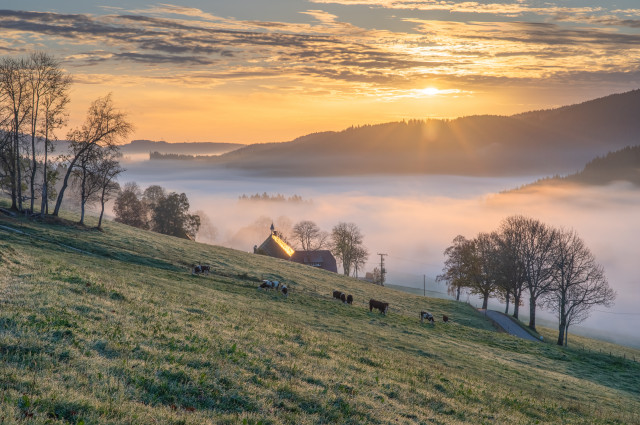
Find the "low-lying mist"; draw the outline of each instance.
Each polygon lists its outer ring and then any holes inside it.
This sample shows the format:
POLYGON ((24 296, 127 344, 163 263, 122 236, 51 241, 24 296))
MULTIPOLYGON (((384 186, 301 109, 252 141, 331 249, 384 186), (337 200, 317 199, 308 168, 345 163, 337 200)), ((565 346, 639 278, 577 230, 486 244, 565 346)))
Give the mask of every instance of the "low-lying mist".
MULTIPOLYGON (((640 326, 640 287, 637 276, 637 262, 640 257, 640 191, 631 185, 621 184, 591 188, 567 186, 508 193, 498 193, 532 181, 542 176, 507 178, 481 178, 450 176, 381 176, 338 178, 258 178, 224 169, 195 168, 193 163, 144 161, 126 163, 127 170, 120 182, 135 181, 143 188, 156 183, 172 191, 186 192, 193 210, 201 210, 209 217, 210 225, 201 241, 230 247, 249 252, 267 238, 272 220, 278 230, 285 231, 300 220, 313 220, 326 232, 339 222, 354 222, 361 228, 370 255, 366 270, 371 271, 380 261, 379 253, 386 253, 385 261, 389 283, 422 288, 425 274, 429 290, 446 294, 446 285, 434 283, 434 277, 442 271, 445 249, 458 234, 473 238, 479 232, 495 230, 506 216, 517 214, 530 216, 556 227, 574 228, 587 244, 604 267, 610 284, 619 293, 614 308, 596 307, 583 327, 625 335, 640 346, 640 337, 637 330, 640 326), (312 202, 298 203, 290 202, 238 201, 239 196, 264 192, 270 194, 297 195, 312 202)), ((553 313, 542 313, 542 318, 555 319, 553 313)))

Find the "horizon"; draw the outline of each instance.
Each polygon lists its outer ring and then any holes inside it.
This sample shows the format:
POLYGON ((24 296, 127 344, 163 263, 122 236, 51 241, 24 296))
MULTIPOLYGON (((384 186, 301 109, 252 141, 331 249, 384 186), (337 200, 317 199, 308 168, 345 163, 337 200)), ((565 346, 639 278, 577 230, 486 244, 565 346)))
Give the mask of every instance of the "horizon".
POLYGON ((454 118, 472 115, 508 115, 569 105, 638 88, 640 66, 632 59, 640 55, 640 12, 633 0, 621 0, 614 8, 592 0, 545 2, 531 0, 464 2, 455 0, 444 2, 395 0, 279 0, 265 4, 252 0, 230 4, 198 0, 163 3, 141 0, 104 4, 94 0, 80 4, 59 3, 54 6, 42 0, 24 0, 20 7, 0 11, 0 48, 6 56, 24 56, 34 50, 44 50, 56 57, 74 78, 70 109, 70 127, 80 125, 89 102, 112 91, 116 106, 129 114, 136 126, 135 139, 161 140, 182 143, 205 141, 248 144, 288 141, 309 133, 340 130, 353 126, 394 122, 406 119, 454 118))

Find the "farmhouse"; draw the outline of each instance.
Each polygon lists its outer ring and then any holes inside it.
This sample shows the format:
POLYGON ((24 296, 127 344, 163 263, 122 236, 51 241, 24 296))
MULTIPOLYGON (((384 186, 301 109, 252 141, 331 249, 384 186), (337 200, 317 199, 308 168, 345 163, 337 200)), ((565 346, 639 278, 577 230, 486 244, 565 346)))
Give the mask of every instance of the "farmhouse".
POLYGON ((270 230, 272 232, 260 246, 254 246, 254 253, 260 254, 282 259, 288 260, 337 273, 337 264, 335 259, 329 250, 301 251, 296 251, 285 242, 272 223, 270 230))

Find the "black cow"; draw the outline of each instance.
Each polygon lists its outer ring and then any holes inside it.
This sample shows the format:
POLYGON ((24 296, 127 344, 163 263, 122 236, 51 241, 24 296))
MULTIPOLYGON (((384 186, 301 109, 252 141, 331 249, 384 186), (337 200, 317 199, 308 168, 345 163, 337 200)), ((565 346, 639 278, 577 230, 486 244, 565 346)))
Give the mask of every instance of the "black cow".
POLYGON ((345 294, 346 293, 341 293, 340 295, 340 299, 343 303, 347 303, 347 298, 345 294))
POLYGON ((208 265, 195 265, 192 270, 192 274, 203 274, 208 275, 210 270, 210 266, 208 265))
POLYGON ((286 297, 288 297, 288 289, 286 285, 282 285, 281 290, 282 294, 286 297))
POLYGON ((346 302, 347 304, 352 305, 353 301, 353 297, 350 293, 347 297, 346 302))
POLYGON ((379 301, 372 299, 370 299, 369 303, 370 313, 374 308, 379 310, 382 314, 386 315, 389 305, 388 303, 379 301))
POLYGON ((425 318, 426 319, 433 324, 435 323, 435 321, 433 316, 431 313, 423 311, 421 311, 420 316, 421 322, 424 322, 425 318))
POLYGON ((449 321, 449 317, 447 315, 443 315, 443 322, 447 323, 449 321))
POLYGON ((333 292, 333 298, 337 299, 341 299, 341 297, 343 294, 341 291, 335 290, 333 292))

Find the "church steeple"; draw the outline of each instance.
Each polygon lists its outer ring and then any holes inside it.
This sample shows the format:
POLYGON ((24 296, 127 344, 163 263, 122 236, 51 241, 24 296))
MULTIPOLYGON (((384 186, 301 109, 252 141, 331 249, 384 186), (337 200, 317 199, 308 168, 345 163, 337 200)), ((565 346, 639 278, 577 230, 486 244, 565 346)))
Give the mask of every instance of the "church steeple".
POLYGON ((275 228, 273 222, 272 223, 270 227, 271 232, 272 236, 275 232, 275 228))

